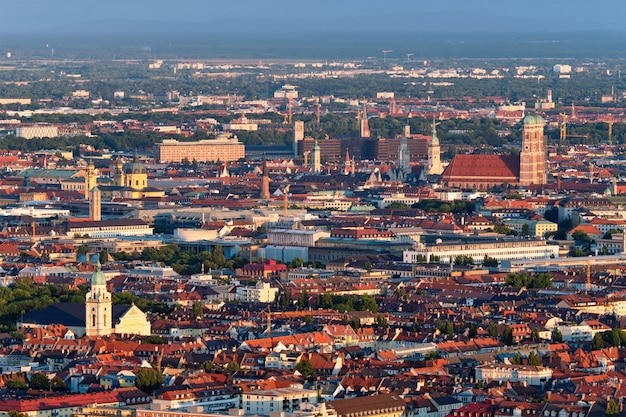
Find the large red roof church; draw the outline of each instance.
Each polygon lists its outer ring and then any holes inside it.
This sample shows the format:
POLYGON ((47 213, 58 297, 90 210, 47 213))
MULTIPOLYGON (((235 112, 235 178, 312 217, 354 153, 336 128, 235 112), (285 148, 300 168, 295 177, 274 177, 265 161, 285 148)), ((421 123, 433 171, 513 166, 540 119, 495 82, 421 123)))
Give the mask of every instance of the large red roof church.
POLYGON ((519 157, 510 155, 460 154, 455 156, 442 174, 442 185, 449 187, 455 187, 480 190, 503 185, 522 186, 546 184, 546 148, 544 130, 545 121, 542 117, 535 115, 528 115, 523 120, 523 128, 522 147, 519 157))

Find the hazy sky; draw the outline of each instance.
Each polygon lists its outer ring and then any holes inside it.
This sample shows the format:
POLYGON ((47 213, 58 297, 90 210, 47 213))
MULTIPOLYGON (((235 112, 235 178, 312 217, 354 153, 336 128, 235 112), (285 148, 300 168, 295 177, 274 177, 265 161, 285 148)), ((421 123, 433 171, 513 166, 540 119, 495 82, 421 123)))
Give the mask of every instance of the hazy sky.
POLYGON ((626 30, 623 18, 626 13, 626 0, 526 0, 515 2, 507 0, 254 0, 20 0, 2 2, 0 33, 82 32, 137 31, 159 29, 172 31, 201 30, 272 32, 289 31, 365 31, 369 32, 394 31, 505 31, 626 30))

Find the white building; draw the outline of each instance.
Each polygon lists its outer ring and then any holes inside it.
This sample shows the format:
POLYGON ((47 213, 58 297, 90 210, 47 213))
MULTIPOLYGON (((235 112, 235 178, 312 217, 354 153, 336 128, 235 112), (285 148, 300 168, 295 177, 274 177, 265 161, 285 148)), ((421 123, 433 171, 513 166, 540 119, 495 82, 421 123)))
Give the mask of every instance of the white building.
POLYGON ((248 286, 238 286, 236 289, 237 299, 247 303, 270 303, 274 301, 278 292, 278 288, 272 288, 268 282, 258 281, 254 287, 248 286))
POLYGON ((26 139, 40 138, 44 138, 46 137, 51 138, 59 136, 58 131, 58 127, 54 125, 46 124, 34 124, 30 125, 22 125, 16 128, 16 136, 26 139))
POLYGON ((493 381, 512 382, 518 382, 525 383, 529 385, 542 386, 548 382, 552 376, 552 369, 541 366, 515 365, 496 364, 488 364, 475 367, 476 380, 483 381, 488 383, 493 381))
POLYGON ((274 412, 292 412, 300 409, 301 404, 311 403, 316 405, 318 401, 318 395, 315 390, 311 390, 292 388, 278 388, 270 390, 261 390, 253 391, 242 394, 242 408, 247 416, 256 414, 268 416, 274 412))
POLYGON ((321 238, 326 238, 330 236, 329 232, 313 230, 302 230, 280 229, 270 229, 267 233, 269 245, 286 246, 311 247, 315 247, 315 242, 321 238))
POLYGON ((498 240, 489 242, 479 243, 447 244, 428 245, 418 244, 417 250, 403 252, 403 262, 408 263, 416 263, 419 258, 431 259, 431 257, 438 257, 441 263, 450 263, 458 256, 470 257, 479 262, 483 260, 485 256, 499 260, 530 259, 559 258, 559 247, 556 245, 548 245, 545 240, 520 240, 502 241, 498 240))

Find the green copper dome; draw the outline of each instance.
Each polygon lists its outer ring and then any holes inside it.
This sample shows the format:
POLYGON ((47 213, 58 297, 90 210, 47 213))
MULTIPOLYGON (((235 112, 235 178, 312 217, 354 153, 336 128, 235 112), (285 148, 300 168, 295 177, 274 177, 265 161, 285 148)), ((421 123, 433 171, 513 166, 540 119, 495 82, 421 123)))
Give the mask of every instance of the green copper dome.
POLYGON ((524 125, 545 125, 545 121, 541 116, 537 115, 528 115, 524 117, 523 122, 524 125))
POLYGON ((98 261, 96 265, 96 269, 92 275, 91 278, 91 285, 106 285, 106 279, 101 269, 101 265, 99 261, 98 261))
POLYGON ((139 156, 135 155, 133 159, 133 162, 129 164, 125 170, 126 174, 144 174, 146 173, 146 169, 144 164, 139 161, 139 156))

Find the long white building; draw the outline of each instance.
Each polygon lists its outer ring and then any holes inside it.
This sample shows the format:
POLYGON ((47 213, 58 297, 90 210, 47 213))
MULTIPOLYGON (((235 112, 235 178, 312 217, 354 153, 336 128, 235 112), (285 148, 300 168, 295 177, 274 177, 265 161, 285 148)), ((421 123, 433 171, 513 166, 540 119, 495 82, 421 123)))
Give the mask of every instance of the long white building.
POLYGON ((437 257, 441 263, 450 263, 458 256, 472 257, 476 262, 481 262, 485 257, 494 258, 498 260, 533 259, 558 258, 559 254, 559 249, 558 245, 548 245, 545 240, 521 240, 501 241, 494 241, 478 243, 460 243, 448 244, 444 243, 440 244, 430 245, 419 244, 417 250, 407 251, 403 251, 403 262, 408 263, 415 263, 423 257, 428 260, 433 257, 437 257))

